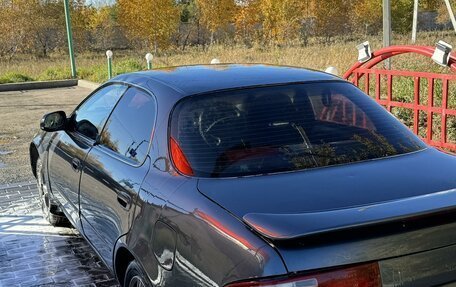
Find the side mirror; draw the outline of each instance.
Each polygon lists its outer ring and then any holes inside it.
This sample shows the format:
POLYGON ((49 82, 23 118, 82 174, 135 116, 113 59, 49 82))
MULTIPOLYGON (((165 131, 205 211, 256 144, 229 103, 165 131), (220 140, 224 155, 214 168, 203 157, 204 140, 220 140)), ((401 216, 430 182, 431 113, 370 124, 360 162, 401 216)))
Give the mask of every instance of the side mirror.
POLYGON ((64 130, 66 126, 67 120, 67 119, 66 115, 64 111, 56 111, 58 112, 54 112, 46 114, 45 114, 41 120, 40 124, 40 128, 45 131, 50 132, 58 131, 60 130, 64 130))

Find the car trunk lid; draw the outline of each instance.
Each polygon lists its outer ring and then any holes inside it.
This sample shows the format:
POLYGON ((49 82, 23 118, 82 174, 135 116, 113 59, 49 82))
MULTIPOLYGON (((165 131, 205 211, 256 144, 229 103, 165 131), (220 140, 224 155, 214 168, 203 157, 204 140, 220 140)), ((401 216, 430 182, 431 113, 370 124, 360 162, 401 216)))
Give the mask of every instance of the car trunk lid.
POLYGON ((198 188, 200 192, 226 209, 241 219, 248 214, 268 214, 279 215, 315 213, 323 214, 329 212, 402 200, 450 190, 456 188, 456 159, 452 156, 430 148, 418 152, 387 158, 324 168, 318 168, 294 172, 236 178, 207 178, 198 180, 198 188))
MULTIPOLYGON (((340 166, 264 176, 224 179, 200 179, 198 185, 200 192, 236 216, 277 248, 290 272, 297 272, 372 261, 383 262, 382 272, 399 272, 397 266, 406 262, 419 269, 424 269, 426 264, 407 257, 413 254, 424 253, 423 257, 416 259, 430 260, 438 256, 430 251, 453 246, 456 242, 456 162, 454 157, 430 148, 422 151, 395 157, 340 166), (403 261, 388 261, 394 258, 403 258, 403 261)), ((440 274, 431 272, 423 281, 436 279, 440 274)))

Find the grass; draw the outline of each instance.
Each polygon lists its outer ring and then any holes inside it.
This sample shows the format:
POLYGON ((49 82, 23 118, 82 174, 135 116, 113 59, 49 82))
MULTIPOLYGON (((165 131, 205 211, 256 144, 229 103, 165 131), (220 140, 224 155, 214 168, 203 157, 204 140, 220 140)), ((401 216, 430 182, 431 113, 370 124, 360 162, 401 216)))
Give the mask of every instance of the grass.
MULTIPOLYGON (((250 48, 234 45, 215 45, 204 50, 199 47, 190 47, 185 51, 175 50, 155 55, 153 62, 155 68, 193 64, 202 64, 209 63, 213 58, 217 58, 226 63, 264 63, 297 66, 320 70, 332 66, 337 67, 341 73, 347 70, 357 59, 356 45, 364 39, 356 40, 339 39, 329 45, 314 43, 306 47, 297 45, 292 47, 271 47, 256 45, 250 48)), ((60 53, 54 53, 47 58, 31 59, 27 55, 18 56, 10 60, 0 58, 0 79, 2 83, 11 82, 37 80, 46 80, 65 79, 70 77, 69 61, 67 55, 60 53)), ((103 82, 107 80, 107 66, 105 53, 102 51, 98 53, 91 52, 77 54, 76 61, 77 70, 79 78, 97 82, 103 82)), ((114 74, 118 74, 146 69, 146 63, 144 57, 147 51, 114 51, 113 66, 114 74)), ((395 69, 442 71, 441 68, 428 59, 414 55, 410 57, 405 56, 393 63, 395 69)), ((456 43, 456 36, 449 32, 434 32, 419 34, 420 44, 433 46, 439 39, 443 39, 450 43, 456 43)), ((377 36, 368 36, 374 51, 382 46, 381 37, 377 36)), ((392 41, 396 44, 409 44, 409 37, 399 36, 392 41)))
MULTIPOLYGON (((357 53, 355 46, 365 39, 355 40, 339 39, 329 45, 319 44, 315 42, 311 45, 304 47, 298 45, 291 47, 268 47, 257 45, 250 48, 233 45, 215 45, 206 49, 191 47, 185 51, 176 50, 163 53, 154 56, 153 64, 154 68, 194 64, 207 64, 215 57, 226 63, 262 63, 297 66, 320 70, 333 66, 337 68, 341 74, 357 61, 357 53)), ((70 70, 68 56, 56 53, 45 59, 33 59, 31 62, 29 57, 21 56, 11 60, 0 59, 0 83, 31 81, 36 80, 53 80, 70 78, 70 70)), ((79 53, 76 58, 78 78, 101 83, 107 80, 107 64, 104 52, 94 53, 79 53)), ((144 56, 148 51, 114 51, 113 66, 114 75, 147 69, 144 56)), ((403 55, 393 58, 393 69, 404 70, 438 72, 449 73, 448 69, 437 65, 426 57, 414 55, 403 55)), ((393 87, 394 100, 409 102, 413 102, 413 79, 397 77, 394 82, 393 87)), ((441 39, 449 43, 456 44, 456 35, 452 32, 428 32, 419 34, 417 45, 427 45, 434 46, 437 41, 441 39)), ((411 127, 413 123, 413 114, 407 109, 395 108, 391 111, 406 124, 411 127)), ((448 123, 449 141, 456 142, 456 117, 448 117, 448 123)), ((449 108, 456 108, 456 84, 452 84, 450 87, 449 108)), ((367 36, 374 50, 381 48, 382 44, 380 36, 367 36)), ((436 81, 435 105, 441 105, 441 95, 442 85, 441 81, 436 81)), ((419 117, 420 127, 420 135, 425 136, 427 121, 427 116, 423 113, 419 117)), ((436 140, 440 138, 440 119, 437 115, 432 122, 436 132, 433 136, 436 140)), ((421 95, 421 103, 426 104, 427 98, 427 82, 422 80, 421 95)), ((393 40, 394 44, 410 44, 409 36, 396 36, 393 40)), ((384 80, 382 84, 382 90, 386 92, 384 80)), ((374 90, 369 93, 374 96, 374 90)), ((371 87, 376 87, 372 82, 371 87)))
POLYGON ((8 72, 0 76, 0 84, 10 83, 25 82, 29 81, 33 81, 34 79, 26 75, 20 73, 14 72, 8 72))

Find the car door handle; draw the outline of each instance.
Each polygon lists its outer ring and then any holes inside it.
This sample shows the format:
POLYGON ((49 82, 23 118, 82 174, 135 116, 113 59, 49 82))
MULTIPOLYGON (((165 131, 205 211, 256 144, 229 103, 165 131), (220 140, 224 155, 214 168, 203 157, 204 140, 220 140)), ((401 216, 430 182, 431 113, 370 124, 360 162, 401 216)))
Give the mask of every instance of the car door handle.
POLYGON ((80 168, 80 164, 81 166, 80 160, 77 158, 73 158, 72 161, 72 168, 76 171, 78 171, 80 168))
POLYGON ((124 192, 119 192, 117 195, 117 200, 118 202, 123 208, 128 209, 130 208, 131 202, 131 197, 128 193, 124 192))

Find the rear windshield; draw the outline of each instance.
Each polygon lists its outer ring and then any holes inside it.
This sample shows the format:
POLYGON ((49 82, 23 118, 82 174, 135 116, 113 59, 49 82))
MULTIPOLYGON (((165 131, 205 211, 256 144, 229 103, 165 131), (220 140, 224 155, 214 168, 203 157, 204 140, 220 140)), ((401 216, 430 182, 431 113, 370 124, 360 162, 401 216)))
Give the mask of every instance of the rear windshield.
POLYGON ((426 146, 410 131, 385 110, 353 85, 345 82, 319 82, 313 83, 243 89, 189 97, 178 103, 172 115, 171 136, 178 144, 188 161, 195 176, 206 177, 227 177, 253 175, 308 169, 356 162, 404 154, 422 149, 426 146))

